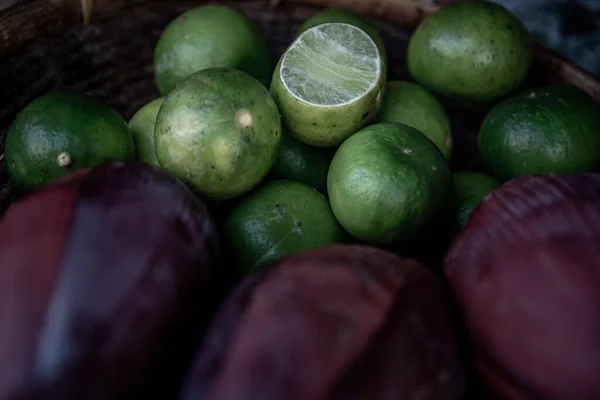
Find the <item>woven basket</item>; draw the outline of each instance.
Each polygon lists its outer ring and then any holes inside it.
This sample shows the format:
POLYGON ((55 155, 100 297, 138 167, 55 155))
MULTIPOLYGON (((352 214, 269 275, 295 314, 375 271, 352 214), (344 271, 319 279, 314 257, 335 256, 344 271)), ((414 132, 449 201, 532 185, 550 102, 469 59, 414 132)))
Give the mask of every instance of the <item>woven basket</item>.
MULTIPOLYGON (((88 93, 105 101, 129 119, 140 106, 158 96, 154 83, 152 69, 153 48, 161 31, 170 20, 185 10, 200 5, 202 1, 114 0, 0 0, 0 155, 3 151, 5 134, 16 114, 30 102, 46 92, 60 89, 88 93)), ((238 8, 260 25, 271 46, 273 56, 278 57, 290 42, 302 22, 321 8, 334 6, 350 9, 374 18, 387 43, 390 79, 409 79, 405 64, 405 54, 411 31, 424 17, 437 10, 438 6, 427 0, 306 0, 243 1, 221 2, 238 8)), ((560 56, 536 44, 533 71, 527 85, 556 81, 568 82, 582 88, 600 101, 600 84, 560 56)), ((481 170, 482 166, 476 147, 476 135, 483 115, 453 109, 450 103, 448 107, 452 120, 455 148, 451 162, 454 169, 481 170)), ((0 162, 0 213, 15 199, 4 165, 0 162)))

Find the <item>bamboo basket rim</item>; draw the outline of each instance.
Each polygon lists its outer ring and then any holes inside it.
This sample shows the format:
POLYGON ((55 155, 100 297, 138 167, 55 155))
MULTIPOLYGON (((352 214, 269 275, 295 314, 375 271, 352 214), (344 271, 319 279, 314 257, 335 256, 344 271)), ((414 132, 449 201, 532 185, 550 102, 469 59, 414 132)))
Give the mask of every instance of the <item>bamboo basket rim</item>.
MULTIPOLYGON (((0 59, 6 58, 24 46, 38 38, 52 35, 62 29, 82 27, 95 22, 97 17, 107 17, 125 8, 142 4, 164 2, 169 0, 10 0, 0 6, 0 59), (40 19, 45 24, 39 24, 40 19)), ((442 6, 429 2, 414 0, 231 0, 230 2, 242 4, 247 3, 264 4, 265 10, 273 9, 284 4, 290 5, 343 8, 385 22, 401 26, 414 28, 425 18, 439 10, 442 6)), ((549 70, 557 77, 584 90, 600 103, 600 82, 564 56, 534 40, 532 69, 539 68, 549 70)), ((7 180, 0 188, 0 205, 12 194, 12 184, 7 180)), ((192 7, 209 3, 218 3, 218 0, 181 0, 192 7)), ((0 154, 0 162, 3 162, 3 154, 0 154)))

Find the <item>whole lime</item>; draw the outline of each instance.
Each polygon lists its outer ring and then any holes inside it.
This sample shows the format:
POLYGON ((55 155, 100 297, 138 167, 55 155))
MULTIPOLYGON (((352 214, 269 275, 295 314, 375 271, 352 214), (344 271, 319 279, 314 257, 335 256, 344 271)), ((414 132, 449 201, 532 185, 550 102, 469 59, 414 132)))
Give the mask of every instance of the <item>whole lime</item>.
POLYGON ((478 142, 479 150, 486 165, 496 177, 505 181, 525 174, 542 173, 574 173, 590 171, 600 162, 600 105, 584 91, 574 86, 563 84, 552 84, 528 90, 498 104, 489 111, 481 126, 478 142))
POLYGON ((8 174, 15 185, 22 190, 33 190, 70 173, 81 169, 135 158, 135 149, 133 139, 126 122, 118 112, 101 101, 85 94, 69 93, 50 93, 42 96, 34 100, 17 115, 7 134, 5 145, 5 155, 8 174))
POLYGON ((531 64, 532 54, 532 41, 529 33, 521 21, 501 5, 491 2, 469 1, 445 6, 421 22, 410 39, 407 57, 408 69, 414 79, 432 91, 452 100, 454 103, 470 107, 476 107, 486 105, 508 94, 520 85, 526 77, 531 64))
POLYGON ((158 112, 164 100, 162 96, 151 101, 140 108, 129 121, 129 127, 134 140, 137 159, 153 165, 158 165, 154 144, 154 130, 158 112))
POLYGON ((335 216, 344 229, 357 238, 367 243, 385 245, 414 238, 442 209, 450 192, 452 182, 450 169, 443 155, 429 139, 415 129, 398 122, 382 122, 364 128, 345 141, 340 147, 333 158, 328 175, 328 191, 330 203, 335 216))
POLYGON ((456 212, 455 217, 456 229, 461 229, 466 225, 471 214, 488 193, 501 186, 501 184, 498 180, 484 173, 467 171, 453 173, 453 178, 456 212))
POLYGON ((337 147, 348 137, 375 119, 380 107, 386 75, 382 59, 376 44, 366 32, 356 26, 344 23, 325 23, 310 28, 297 37, 283 54, 276 67, 271 84, 271 92, 281 113, 283 126, 300 140, 309 145, 321 147, 337 147))
POLYGON ((171 172, 197 192, 210 199, 221 200, 233 198, 247 192, 261 182, 275 162, 281 137, 281 123, 278 109, 268 91, 258 80, 239 70, 223 68, 209 68, 192 74, 167 95, 158 113, 155 131, 155 146, 157 159, 161 167, 171 172))
POLYGON ((421 86, 415 83, 404 81, 389 81, 386 85, 385 92, 378 118, 380 122, 400 122, 418 130, 432 141, 447 159, 450 159, 453 147, 453 141, 451 130, 450 119, 443 106, 431 93, 421 86))
POLYGON ((243 70, 257 79, 264 85, 268 85, 272 72, 271 56, 265 39, 257 26, 240 11, 225 5, 205 5, 185 12, 169 23, 163 31, 154 49, 154 69, 156 85, 162 96, 168 93, 179 83, 189 75, 202 69, 214 67, 225 67, 243 70))
POLYGON ((225 225, 225 236, 242 271, 249 272, 267 262, 294 253, 342 241, 343 232, 332 213, 329 204, 322 194, 305 184, 289 180, 276 180, 264 184, 235 206, 227 218, 225 225))
POLYGON ((324 23, 337 22, 351 24, 365 31, 374 40, 378 47, 385 65, 387 61, 387 54, 384 41, 378 30, 370 20, 356 13, 349 10, 337 8, 328 8, 313 15, 304 22, 299 29, 298 35, 313 27, 324 23))
POLYGON ((307 145, 295 138, 284 129, 277 158, 270 174, 275 178, 290 179, 302 182, 316 189, 326 195, 327 185, 327 175, 331 161, 335 152, 332 148, 320 148, 307 145))

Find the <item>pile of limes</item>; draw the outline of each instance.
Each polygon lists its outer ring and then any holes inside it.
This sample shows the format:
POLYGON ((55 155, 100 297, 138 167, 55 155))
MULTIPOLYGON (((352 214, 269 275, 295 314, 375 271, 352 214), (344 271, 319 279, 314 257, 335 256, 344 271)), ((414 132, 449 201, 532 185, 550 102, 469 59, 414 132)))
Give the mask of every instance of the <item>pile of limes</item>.
POLYGON ((462 227, 483 197, 506 181, 525 174, 548 172, 576 173, 594 169, 600 160, 600 106, 582 90, 562 83, 521 90, 531 66, 531 37, 522 24, 502 6, 486 2, 466 2, 444 7, 423 21, 413 33, 405 58, 413 81, 388 80, 388 55, 399 49, 388 49, 373 22, 346 10, 329 9, 308 18, 280 58, 272 61, 267 43, 258 27, 239 11, 223 5, 205 5, 183 13, 166 26, 154 50, 155 81, 160 97, 143 106, 128 123, 110 107, 84 94, 50 93, 35 100, 17 116, 8 134, 5 148, 8 171, 17 188, 29 191, 78 169, 133 158, 167 169, 210 203, 227 211, 221 226, 231 249, 246 272, 283 255, 347 240, 390 247, 430 237, 442 223, 450 224, 452 234, 462 227), (450 170, 453 142, 447 105, 487 111, 480 133, 478 147, 489 172, 450 170))

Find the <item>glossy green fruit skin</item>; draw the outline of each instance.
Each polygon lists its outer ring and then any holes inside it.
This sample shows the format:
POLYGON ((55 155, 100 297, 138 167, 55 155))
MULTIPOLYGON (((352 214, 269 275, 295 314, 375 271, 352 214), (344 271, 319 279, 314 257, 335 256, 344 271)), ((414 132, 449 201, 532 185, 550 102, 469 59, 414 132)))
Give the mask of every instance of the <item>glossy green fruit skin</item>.
POLYGON ((327 175, 331 161, 335 152, 334 149, 316 147, 307 145, 294 137, 287 131, 283 129, 280 146, 277 158, 271 172, 273 178, 289 179, 298 181, 306 184, 316 189, 326 196, 327 188, 327 175))
POLYGON ((451 132, 450 118, 441 103, 428 91, 416 83, 404 81, 389 81, 386 85, 385 92, 378 118, 378 122, 400 122, 418 130, 435 143, 446 158, 450 159, 453 147, 453 140, 451 132))
POLYGON ((281 122, 278 109, 267 89, 254 78, 240 70, 223 68, 210 68, 192 74, 167 96, 158 114, 155 130, 155 146, 157 158, 161 167, 171 172, 193 189, 197 193, 210 200, 228 200, 246 193, 256 186, 265 178, 275 162, 281 137, 281 122))
POLYGON ((486 174, 478 172, 461 171, 453 174, 453 180, 455 196, 456 214, 456 228, 460 229, 464 227, 468 221, 471 214, 487 194, 501 186, 501 183, 496 179, 486 174))
POLYGON ((71 93, 50 93, 35 99, 18 114, 8 131, 5 144, 5 155, 8 174, 13 182, 20 190, 27 191, 34 190, 70 173, 86 168, 135 158, 134 142, 126 122, 119 113, 101 101, 85 94, 71 93), (70 163, 62 167, 56 158, 62 153, 69 153, 70 163))
POLYGON ((241 272, 249 273, 269 261, 278 259, 286 255, 335 243, 341 242, 343 231, 337 222, 325 197, 313 188, 299 182, 284 179, 268 182, 244 199, 235 207, 227 218, 225 225, 226 238, 234 254, 241 272))
POLYGON ((525 79, 531 66, 532 52, 532 41, 529 33, 523 24, 503 6, 489 2, 479 2, 467 1, 443 7, 420 23, 409 42, 407 61, 409 72, 414 79, 435 93, 439 94, 456 104, 471 108, 477 108, 491 103, 505 96, 518 87, 525 79))
POLYGON ((156 85, 161 95, 165 96, 178 84, 191 74, 205 68, 224 67, 243 70, 260 81, 263 85, 268 86, 272 72, 272 60, 267 43, 261 31, 251 20, 238 10, 225 5, 205 5, 185 12, 169 23, 162 32, 154 51, 154 70, 156 85))
POLYGON ((153 165, 159 165, 156 156, 154 144, 154 130, 158 112, 164 100, 164 97, 159 97, 142 106, 134 115, 129 122, 129 127, 135 143, 137 159, 153 165))
POLYGON ((451 173, 447 162, 435 145, 416 129, 397 122, 376 123, 361 130, 344 142, 335 154, 328 173, 328 191, 330 203, 335 216, 344 229, 357 238, 369 244, 386 245, 413 238, 431 221, 442 208, 448 197, 451 186, 451 173))
POLYGON ((486 165, 498 179, 505 181, 527 174, 542 173, 574 173, 592 171, 600 161, 600 105, 590 96, 577 87, 565 84, 552 84, 531 89, 498 104, 489 111, 481 126, 478 142, 479 150, 486 165))

